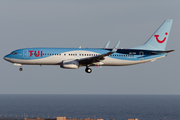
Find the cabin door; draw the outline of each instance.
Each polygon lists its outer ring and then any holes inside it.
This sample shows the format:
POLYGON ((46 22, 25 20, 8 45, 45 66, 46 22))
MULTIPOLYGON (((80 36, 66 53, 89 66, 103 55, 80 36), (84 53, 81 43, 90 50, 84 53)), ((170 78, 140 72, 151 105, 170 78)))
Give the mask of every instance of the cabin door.
POLYGON ((23 58, 28 58, 28 50, 23 50, 23 58))

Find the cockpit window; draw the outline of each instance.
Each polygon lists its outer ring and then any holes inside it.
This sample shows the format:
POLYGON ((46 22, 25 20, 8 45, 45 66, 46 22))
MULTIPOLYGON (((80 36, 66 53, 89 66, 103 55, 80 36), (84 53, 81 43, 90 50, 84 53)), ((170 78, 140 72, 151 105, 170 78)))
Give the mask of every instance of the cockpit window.
POLYGON ((10 54, 14 54, 13 55, 17 54, 17 52, 13 52, 10 54))

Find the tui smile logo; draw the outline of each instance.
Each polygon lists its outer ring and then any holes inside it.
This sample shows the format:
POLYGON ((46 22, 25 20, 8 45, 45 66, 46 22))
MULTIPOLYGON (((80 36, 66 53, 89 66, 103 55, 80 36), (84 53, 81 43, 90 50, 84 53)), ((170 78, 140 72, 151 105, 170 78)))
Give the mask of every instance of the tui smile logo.
MULTIPOLYGON (((156 39, 158 43, 163 43, 166 39, 166 38, 165 36, 163 40, 159 40, 158 36, 159 38, 159 35, 154 35, 154 36, 156 39)), ((167 31, 165 34, 166 35, 168 35, 167 31)))

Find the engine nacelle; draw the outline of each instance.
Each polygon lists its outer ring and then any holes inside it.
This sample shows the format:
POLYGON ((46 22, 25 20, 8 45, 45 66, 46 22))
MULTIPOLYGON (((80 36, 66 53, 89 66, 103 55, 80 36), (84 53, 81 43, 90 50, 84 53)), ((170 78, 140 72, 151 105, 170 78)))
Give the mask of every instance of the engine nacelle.
POLYGON ((60 67, 62 68, 71 69, 78 69, 79 67, 79 62, 76 60, 66 60, 62 61, 62 63, 60 67))

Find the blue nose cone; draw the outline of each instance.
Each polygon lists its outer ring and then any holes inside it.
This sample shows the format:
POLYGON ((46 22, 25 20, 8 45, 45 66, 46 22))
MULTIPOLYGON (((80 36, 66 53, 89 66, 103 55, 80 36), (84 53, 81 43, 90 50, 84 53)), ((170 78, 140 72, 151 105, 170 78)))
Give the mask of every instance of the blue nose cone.
POLYGON ((4 58, 4 60, 8 60, 7 59, 9 55, 5 55, 4 58))

